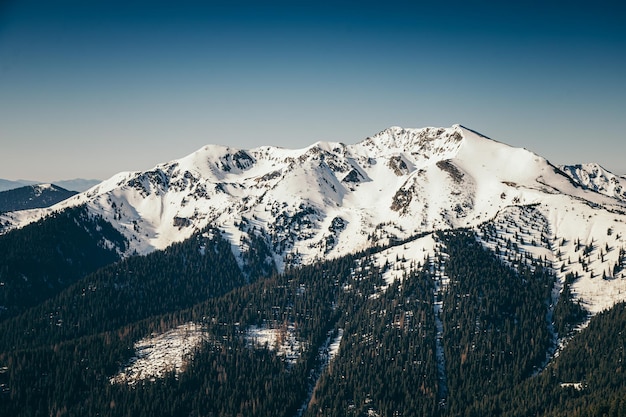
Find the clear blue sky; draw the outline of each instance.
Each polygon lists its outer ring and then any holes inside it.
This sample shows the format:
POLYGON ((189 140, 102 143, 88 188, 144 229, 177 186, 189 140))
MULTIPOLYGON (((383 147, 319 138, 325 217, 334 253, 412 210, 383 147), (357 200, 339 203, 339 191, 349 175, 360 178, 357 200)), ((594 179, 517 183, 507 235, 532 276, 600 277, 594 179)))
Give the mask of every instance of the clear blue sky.
POLYGON ((622 8, 615 1, 573 2, 427 2, 220 1, 74 0, 0 0, 0 179, 24 178, 48 181, 78 177, 105 179, 120 171, 146 169, 213 143, 245 148, 267 145, 300 148, 319 140, 354 143, 395 124, 406 127, 449 126, 458 122, 500 141, 530 149, 556 163, 597 162, 619 174, 626 174, 626 136, 622 125, 626 117, 626 25, 622 8))

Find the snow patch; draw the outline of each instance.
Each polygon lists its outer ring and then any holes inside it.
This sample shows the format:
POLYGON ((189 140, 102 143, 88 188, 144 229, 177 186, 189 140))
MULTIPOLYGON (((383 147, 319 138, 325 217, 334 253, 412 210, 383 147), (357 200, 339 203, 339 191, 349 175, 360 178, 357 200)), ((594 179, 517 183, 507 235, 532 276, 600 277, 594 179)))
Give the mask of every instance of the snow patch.
POLYGON ((376 264, 383 272, 383 277, 387 286, 380 289, 382 293, 396 280, 401 281, 404 279, 404 275, 408 273, 412 270, 416 270, 419 263, 424 263, 427 258, 431 258, 435 253, 435 241, 432 233, 416 239, 412 241, 396 245, 374 255, 373 259, 375 260, 376 264))
POLYGON ((340 344, 343 336, 344 330, 340 328, 337 333, 336 337, 333 339, 328 348, 328 351, 329 361, 331 361, 335 358, 339 351, 340 344))
POLYGON ((139 341, 134 345, 135 355, 119 373, 110 379, 110 384, 123 384, 134 385, 141 381, 146 380, 154 381, 165 376, 170 373, 178 374, 184 371, 194 352, 206 338, 201 326, 190 322, 177 327, 165 333, 148 337, 139 341))
POLYGON ((246 331, 246 339, 251 347, 265 347, 270 350, 276 352, 277 355, 283 357, 287 363, 291 365, 295 363, 302 353, 303 347, 301 343, 296 338, 294 324, 290 324, 279 328, 273 328, 254 326, 250 326, 246 331))
POLYGON ((581 391, 585 388, 585 384, 581 382, 570 382, 566 383, 561 383, 560 386, 562 388, 569 388, 569 387, 573 388, 577 391, 581 391))

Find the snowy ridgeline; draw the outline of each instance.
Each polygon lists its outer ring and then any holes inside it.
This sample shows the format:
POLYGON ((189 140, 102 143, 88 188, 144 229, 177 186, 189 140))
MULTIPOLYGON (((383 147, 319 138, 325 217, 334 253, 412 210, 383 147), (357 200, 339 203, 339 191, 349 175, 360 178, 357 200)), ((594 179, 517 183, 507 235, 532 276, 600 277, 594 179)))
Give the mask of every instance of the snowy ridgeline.
MULTIPOLYGON (((300 150, 264 147, 247 151, 209 145, 183 158, 161 164, 148 171, 121 173, 53 209, 86 204, 90 212, 102 216, 130 240, 125 255, 145 254, 189 237, 210 225, 228 242, 242 270, 255 266, 253 253, 264 252, 267 268, 279 271, 345 255, 373 247, 407 242, 375 255, 378 266, 388 265, 384 276, 387 286, 433 254, 434 241, 429 237, 408 242, 417 235, 458 228, 471 228, 480 232, 481 242, 511 266, 540 259, 553 267, 562 283, 567 272, 580 275, 572 290, 590 312, 597 313, 626 298, 626 281, 618 281, 626 275, 626 256, 621 255, 626 246, 626 181, 591 165, 558 169, 537 154, 490 140, 457 124, 449 128, 406 129, 393 127, 354 145, 321 142, 300 150)), ((6 230, 35 222, 54 208, 0 214, 0 222, 6 230)))
MULTIPOLYGON (((391 244, 422 233, 480 225, 508 206, 541 203, 561 209, 565 205, 554 196, 563 195, 569 203, 582 207, 588 203, 616 214, 616 218, 626 219, 626 204, 616 193, 621 183, 610 189, 579 181, 583 186, 574 185, 583 173, 557 170, 544 159, 526 150, 511 147, 488 139, 457 125, 448 128, 405 129, 393 127, 354 145, 322 142, 297 150, 268 147, 244 150, 218 146, 207 146, 183 158, 161 164, 148 171, 121 173, 54 208, 3 213, 0 218, 7 230, 39 220, 54 210, 86 204, 91 213, 100 215, 129 239, 129 246, 124 255, 145 254, 185 239, 210 225, 220 230, 243 268, 253 243, 264 244, 268 259, 278 270, 353 253, 375 245, 391 244)), ((570 218, 558 220, 565 225, 570 218)))

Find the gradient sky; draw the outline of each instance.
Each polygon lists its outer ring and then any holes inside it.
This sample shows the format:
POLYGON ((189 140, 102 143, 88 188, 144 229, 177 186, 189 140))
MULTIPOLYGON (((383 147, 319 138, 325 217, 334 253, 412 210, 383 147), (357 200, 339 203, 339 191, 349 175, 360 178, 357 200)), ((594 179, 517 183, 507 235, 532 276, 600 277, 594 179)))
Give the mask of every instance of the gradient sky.
POLYGON ((0 0, 0 178, 50 181, 77 177, 105 179, 120 171, 140 170, 186 155, 209 143, 248 149, 266 144, 299 149, 320 140, 355 143, 392 125, 407 127, 444 126, 460 123, 499 141, 529 149, 557 163, 597 162, 618 174, 626 174, 626 137, 623 126, 626 115, 626 13, 615 1, 573 2, 433 2, 214 1, 78 0, 0 0))

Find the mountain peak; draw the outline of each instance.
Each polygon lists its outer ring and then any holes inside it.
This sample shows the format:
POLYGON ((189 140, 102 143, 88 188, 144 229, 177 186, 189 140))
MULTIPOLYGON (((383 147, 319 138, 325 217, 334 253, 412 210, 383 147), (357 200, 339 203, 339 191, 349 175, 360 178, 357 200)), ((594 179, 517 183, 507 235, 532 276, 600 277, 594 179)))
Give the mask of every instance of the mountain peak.
POLYGON ((437 127, 415 128, 405 128, 397 126, 393 126, 367 138, 353 147, 360 153, 381 156, 387 156, 403 154, 413 163, 417 166, 421 166, 425 160, 439 160, 452 158, 457 153, 464 139, 463 131, 458 124, 448 128, 437 127))
POLYGON ((408 128, 397 126, 392 126, 364 140, 384 144, 390 144, 396 147, 408 148, 412 145, 418 145, 426 142, 430 142, 450 138, 458 141, 462 139, 462 130, 460 125, 454 125, 448 128, 440 127, 408 128))

